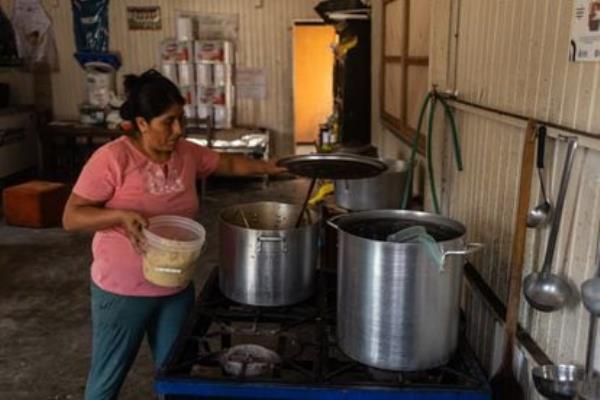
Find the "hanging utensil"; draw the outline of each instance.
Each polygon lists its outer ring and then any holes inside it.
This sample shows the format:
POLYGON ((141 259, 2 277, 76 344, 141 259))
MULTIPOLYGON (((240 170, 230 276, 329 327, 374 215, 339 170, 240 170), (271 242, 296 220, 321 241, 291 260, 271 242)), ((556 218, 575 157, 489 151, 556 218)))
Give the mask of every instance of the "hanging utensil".
POLYGON ((545 398, 551 400, 569 400, 574 399, 577 394, 577 390, 584 378, 585 374, 584 368, 578 365, 570 364, 564 364, 556 365, 550 364, 536 367, 532 369, 532 377, 537 391, 545 398))
POLYGON ((583 282, 581 286, 581 294, 584 306, 590 312, 590 326, 588 336, 588 351, 586 359, 586 373, 589 377, 593 371, 593 362, 595 351, 596 341, 597 319, 600 315, 600 233, 599 231, 596 252, 596 269, 594 277, 583 282))
POLYGON ((505 346, 502 364, 499 370, 491 379, 492 399, 497 400, 521 400, 525 398, 523 390, 513 372, 513 355, 518 323, 518 314, 521 286, 521 282, 525 250, 526 232, 526 220, 530 197, 530 190, 533 172, 535 129, 535 121, 529 120, 526 135, 524 140, 519 189, 519 198, 516 219, 515 235, 513 243, 513 261, 511 265, 508 300, 505 324, 505 346))
POLYGON ((538 140, 537 163, 537 172, 543 198, 543 202, 538 205, 530 211, 527 217, 527 227, 536 228, 544 226, 550 219, 552 211, 552 207, 548 199, 543 178, 546 132, 546 127, 541 125, 538 131, 538 140))
POLYGON ((538 392, 550 399, 558 399, 575 398, 576 394, 583 399, 599 399, 598 376, 594 376, 593 362, 596 343, 597 319, 600 314, 600 235, 599 235, 596 254, 596 261, 597 267, 593 278, 587 280, 581 285, 581 290, 583 302, 590 315, 586 361, 585 369, 573 364, 561 365, 547 365, 534 368, 532 374, 538 392))
POLYGON ((555 252, 556 243, 561 222, 563 208, 575 154, 578 145, 577 138, 571 137, 568 140, 567 153, 562 174, 556 205, 555 215, 552 221, 551 229, 545 256, 543 267, 541 273, 534 272, 528 275, 524 281, 524 295, 531 307, 543 312, 553 312, 563 307, 571 295, 571 289, 566 280, 559 276, 551 273, 551 268, 555 252))
POLYGON ((586 370, 586 376, 580 388, 577 393, 581 399, 588 400, 596 400, 600 399, 600 376, 594 373, 594 358, 596 347, 597 325, 597 319, 600 315, 600 235, 599 233, 597 248, 596 261, 597 267, 595 277, 584 282, 581 287, 581 294, 584 305, 590 313, 590 319, 585 370, 586 370))

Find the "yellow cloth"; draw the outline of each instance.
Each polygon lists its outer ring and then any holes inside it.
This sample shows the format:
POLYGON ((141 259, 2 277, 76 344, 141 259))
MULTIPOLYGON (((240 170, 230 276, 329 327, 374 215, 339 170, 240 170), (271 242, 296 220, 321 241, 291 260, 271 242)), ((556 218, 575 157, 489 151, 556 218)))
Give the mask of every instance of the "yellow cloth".
POLYGON ((308 204, 312 206, 318 203, 324 199, 324 197, 334 192, 334 187, 333 183, 329 182, 326 183, 322 184, 319 188, 316 194, 310 199, 308 204))

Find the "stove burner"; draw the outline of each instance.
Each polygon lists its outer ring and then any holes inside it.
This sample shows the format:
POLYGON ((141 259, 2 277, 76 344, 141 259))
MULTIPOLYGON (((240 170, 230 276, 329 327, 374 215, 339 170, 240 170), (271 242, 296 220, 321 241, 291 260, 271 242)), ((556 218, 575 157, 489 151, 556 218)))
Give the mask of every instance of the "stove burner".
POLYGON ((433 399, 446 392, 462 394, 455 399, 489 400, 489 389, 485 378, 467 345, 462 341, 454 358, 445 366, 427 371, 411 372, 384 371, 361 364, 345 355, 337 345, 336 328, 336 274, 322 269, 319 274, 317 295, 301 304, 282 307, 261 307, 241 305, 225 298, 218 289, 217 272, 213 273, 198 298, 192 318, 177 342, 167 362, 159 372, 156 386, 158 393, 210 395, 232 398, 238 396, 236 390, 251 382, 251 395, 239 397, 272 398, 286 397, 273 388, 293 388, 297 390, 326 390, 335 397, 339 393, 356 393, 357 399, 392 392, 397 399, 428 393, 423 399, 433 399), (241 348, 247 350, 252 349, 241 354, 236 351, 241 348))
POLYGON ((253 344, 245 344, 232 347, 220 356, 220 362, 225 372, 236 377, 252 377, 264 375, 272 371, 277 364, 281 363, 281 358, 274 352, 264 347, 253 344))

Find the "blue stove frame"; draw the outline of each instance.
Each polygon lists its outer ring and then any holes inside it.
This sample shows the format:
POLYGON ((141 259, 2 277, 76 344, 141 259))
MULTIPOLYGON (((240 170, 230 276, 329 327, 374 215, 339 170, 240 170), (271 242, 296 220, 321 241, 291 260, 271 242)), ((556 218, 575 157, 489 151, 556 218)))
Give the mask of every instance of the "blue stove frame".
POLYGON ((252 399, 329 400, 345 399, 350 400, 368 399, 379 400, 491 400, 490 390, 473 391, 456 389, 406 388, 373 388, 346 386, 342 387, 309 387, 264 383, 236 383, 205 380, 195 380, 160 378, 155 382, 155 389, 162 399, 185 399, 215 397, 252 399))

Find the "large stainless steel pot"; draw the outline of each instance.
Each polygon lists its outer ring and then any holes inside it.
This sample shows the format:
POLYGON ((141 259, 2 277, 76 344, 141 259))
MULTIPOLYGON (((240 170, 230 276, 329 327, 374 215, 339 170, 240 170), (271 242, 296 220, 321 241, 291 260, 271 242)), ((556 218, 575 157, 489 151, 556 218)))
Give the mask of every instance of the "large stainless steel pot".
POLYGON ((392 159, 387 159, 383 160, 389 169, 376 177, 363 179, 341 180, 335 180, 335 199, 337 204, 344 208, 352 210, 395 209, 400 208, 408 172, 407 164, 403 161, 392 159))
POLYGON ((338 229, 338 284, 337 333, 340 348, 351 357, 365 364, 382 369, 411 371, 428 369, 448 363, 457 345, 459 322, 459 304, 464 255, 477 250, 482 245, 476 244, 465 246, 463 239, 465 228, 462 224, 438 215, 419 212, 396 210, 378 210, 346 214, 334 218, 327 222, 338 229), (424 245, 386 242, 388 235, 415 224, 425 227, 429 235, 433 236, 443 252, 442 270, 429 256, 424 245))
POLYGON ((316 212, 308 209, 302 224, 296 229, 294 225, 302 208, 295 205, 272 202, 258 202, 233 206, 223 210, 219 215, 220 225, 220 289, 225 296, 240 303, 263 306, 279 306, 297 303, 311 296, 314 290, 314 279, 317 257, 318 217, 316 212))

